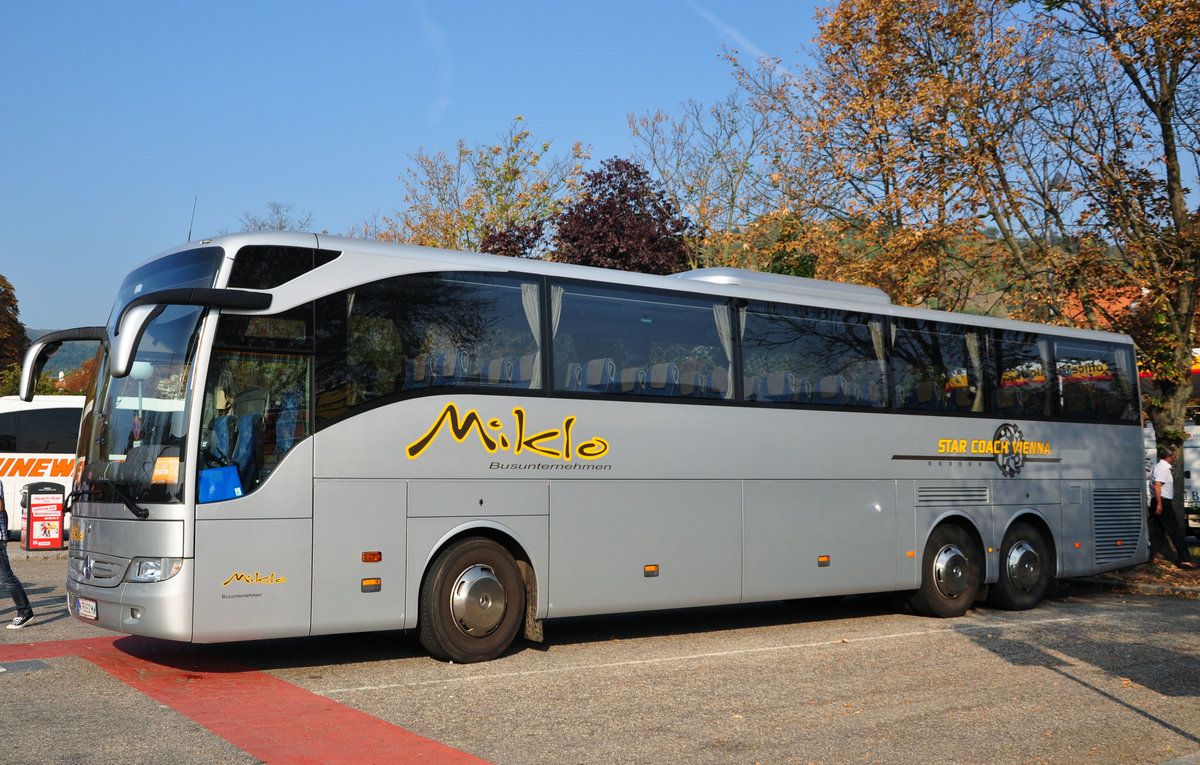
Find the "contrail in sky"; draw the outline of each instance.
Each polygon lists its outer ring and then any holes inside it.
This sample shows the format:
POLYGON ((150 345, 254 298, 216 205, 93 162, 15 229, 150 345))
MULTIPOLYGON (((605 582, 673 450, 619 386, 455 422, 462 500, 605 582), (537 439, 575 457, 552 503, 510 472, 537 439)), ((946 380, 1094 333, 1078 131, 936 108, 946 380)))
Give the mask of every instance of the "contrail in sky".
POLYGON ((756 45, 735 28, 728 25, 715 15, 706 9, 702 7, 689 3, 690 7, 713 27, 721 33, 731 38, 738 49, 747 52, 757 59, 768 57, 768 54, 756 45))

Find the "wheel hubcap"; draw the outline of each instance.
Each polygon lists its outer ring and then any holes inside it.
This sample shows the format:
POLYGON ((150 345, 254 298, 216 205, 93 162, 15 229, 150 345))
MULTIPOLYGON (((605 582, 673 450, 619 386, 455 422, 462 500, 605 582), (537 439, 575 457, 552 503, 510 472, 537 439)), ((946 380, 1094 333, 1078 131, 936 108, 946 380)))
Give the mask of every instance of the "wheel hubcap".
POLYGON ((969 564, 966 556, 957 545, 950 544, 941 548, 935 557, 933 566, 935 582, 939 591, 944 596, 948 598, 957 598, 967 591, 969 584, 969 564))
POLYGON ((1007 571, 1008 577, 1013 586, 1022 591, 1030 591, 1037 583, 1040 577, 1041 564, 1037 551, 1027 541, 1019 541, 1010 548, 1006 560, 1007 571))
POLYGON ((506 599, 503 586, 490 566, 476 565, 467 569, 458 576, 451 590, 451 610, 455 623, 464 634, 473 637, 482 637, 492 632, 502 621, 506 607, 506 599))

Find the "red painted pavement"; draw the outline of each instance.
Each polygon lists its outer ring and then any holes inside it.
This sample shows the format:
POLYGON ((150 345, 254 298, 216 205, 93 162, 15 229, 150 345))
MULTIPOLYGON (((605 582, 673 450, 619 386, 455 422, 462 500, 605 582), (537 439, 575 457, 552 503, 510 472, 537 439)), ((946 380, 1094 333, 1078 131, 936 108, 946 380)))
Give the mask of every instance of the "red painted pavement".
POLYGON ((480 763, 484 761, 268 675, 210 655, 191 646, 145 638, 115 637, 0 645, 0 662, 75 655, 96 665, 133 688, 178 711, 249 754, 269 763, 397 762, 480 763))

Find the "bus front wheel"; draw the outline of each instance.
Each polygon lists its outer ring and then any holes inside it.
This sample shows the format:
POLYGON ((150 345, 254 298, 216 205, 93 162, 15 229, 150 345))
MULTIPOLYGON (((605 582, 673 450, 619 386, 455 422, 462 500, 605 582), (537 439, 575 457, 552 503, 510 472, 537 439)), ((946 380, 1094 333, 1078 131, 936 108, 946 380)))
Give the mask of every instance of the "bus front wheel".
POLYGON ((1004 536, 1000 553, 1000 574, 996 585, 990 588, 989 601, 991 605, 1009 610, 1025 610, 1035 607, 1046 594, 1051 578, 1051 562, 1043 535, 1031 525, 1023 522, 1017 522, 1012 525, 1004 536))
POLYGON ((920 587, 909 601, 913 610, 922 615, 937 617, 956 617, 965 614, 977 597, 981 583, 979 557, 976 546, 968 532, 957 525, 945 524, 934 529, 929 538, 923 555, 920 587))
POLYGON ((455 542, 439 554, 430 568, 421 589, 418 620, 420 642, 436 658, 464 663, 484 661, 498 657, 511 645, 521 626, 525 608, 525 590, 517 563, 505 548, 493 540, 475 537, 455 542))

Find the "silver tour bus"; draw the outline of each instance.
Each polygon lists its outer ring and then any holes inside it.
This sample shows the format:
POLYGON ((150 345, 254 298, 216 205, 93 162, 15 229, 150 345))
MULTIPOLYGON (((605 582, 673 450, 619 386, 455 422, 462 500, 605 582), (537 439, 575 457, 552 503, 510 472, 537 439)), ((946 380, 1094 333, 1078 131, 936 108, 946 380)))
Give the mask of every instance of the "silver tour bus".
POLYGON ((69 556, 69 605, 73 617, 116 631, 198 643, 413 628, 431 655, 464 663, 495 658, 519 636, 541 640, 544 620, 558 617, 866 593, 896 592, 919 614, 953 618, 982 600, 1007 610, 1033 608, 1056 580, 1129 566, 1147 559, 1141 423, 1134 346, 1125 336, 895 306, 876 289, 727 269, 704 269, 663 277, 305 234, 255 233, 191 243, 147 260, 124 279, 107 324, 45 335, 27 353, 22 385, 27 395, 45 358, 65 339, 100 339, 101 359, 80 430, 69 556))

